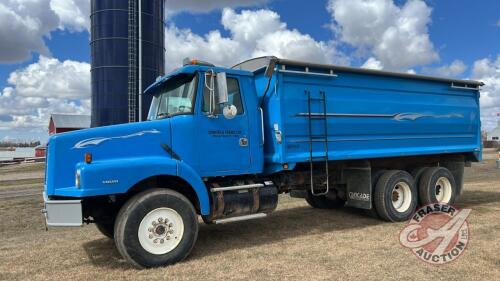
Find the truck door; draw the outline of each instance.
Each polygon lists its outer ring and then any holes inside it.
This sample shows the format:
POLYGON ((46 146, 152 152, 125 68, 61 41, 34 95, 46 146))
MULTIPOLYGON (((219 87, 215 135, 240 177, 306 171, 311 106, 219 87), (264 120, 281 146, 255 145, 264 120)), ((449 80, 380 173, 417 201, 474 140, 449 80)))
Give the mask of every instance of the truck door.
MULTIPOLYGON (((215 112, 214 116, 208 116, 210 101, 210 92, 204 81, 199 84, 203 87, 202 96, 198 104, 198 144, 198 157, 199 171, 202 176, 210 176, 240 174, 245 173, 250 167, 249 122, 239 81, 237 77, 227 75, 228 103, 233 105, 237 108, 237 113, 235 117, 231 119, 226 119, 222 113, 223 105, 215 104, 215 112)), ((200 75, 203 81, 205 79, 204 75, 200 75)), ((219 100, 215 90, 216 96, 215 101, 219 100)))

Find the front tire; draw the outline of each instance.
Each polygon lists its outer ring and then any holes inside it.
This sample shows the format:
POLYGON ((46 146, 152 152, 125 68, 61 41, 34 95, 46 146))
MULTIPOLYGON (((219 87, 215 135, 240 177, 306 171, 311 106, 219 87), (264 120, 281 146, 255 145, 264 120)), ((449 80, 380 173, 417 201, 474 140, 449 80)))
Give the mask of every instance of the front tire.
POLYGON ((411 217, 417 206, 417 193, 414 184, 413 177, 405 171, 397 170, 388 170, 381 176, 376 185, 374 195, 374 202, 376 210, 379 216, 386 221, 397 222, 406 221, 411 217))
POLYGON ((111 239, 114 239, 114 223, 112 222, 96 222, 95 224, 97 229, 105 236, 111 239))
POLYGON ((138 267, 154 267, 173 264, 186 258, 194 246, 198 233, 198 222, 195 210, 190 201, 183 195, 172 190, 155 188, 139 193, 127 201, 118 214, 114 228, 115 243, 120 254, 129 262, 138 267))

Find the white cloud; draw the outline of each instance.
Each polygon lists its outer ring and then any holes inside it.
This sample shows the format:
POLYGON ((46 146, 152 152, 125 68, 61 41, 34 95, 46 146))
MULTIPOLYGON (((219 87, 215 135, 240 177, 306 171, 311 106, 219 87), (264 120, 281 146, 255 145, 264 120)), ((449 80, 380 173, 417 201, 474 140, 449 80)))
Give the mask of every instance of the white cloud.
POLYGON ((437 76, 446 77, 456 77, 464 73, 467 68, 467 66, 460 60, 454 60, 451 64, 445 65, 438 67, 434 68, 424 67, 422 70, 422 72, 433 75, 437 76))
POLYGON ((0 63, 11 63, 23 61, 29 59, 34 52, 44 55, 50 55, 50 52, 44 42, 44 38, 49 38, 51 31, 58 29, 66 29, 70 31, 81 31, 88 30, 90 9, 89 0, 6 0, 0 3, 0 41, 0 63))
POLYGON ((223 8, 246 7, 255 6, 263 4, 268 2, 270 0, 213 0, 209 1, 191 0, 168 0, 165 4, 166 10, 169 12, 186 11, 202 13, 203 12, 209 12, 214 10, 223 8))
POLYGON ((52 10, 48 9, 49 0, 32 1, 12 0, 4 1, 0 4, 0 41, 0 62, 13 62, 22 61, 30 58, 33 51, 46 55, 50 53, 42 38, 49 35, 50 31, 58 26, 59 21, 57 16, 52 10))
POLYGON ((404 70, 413 66, 425 65, 439 59, 428 34, 428 25, 431 20, 431 9, 422 0, 409 0, 402 7, 396 6, 392 0, 330 0, 327 7, 332 16, 332 27, 334 31, 341 40, 357 48, 360 54, 368 52, 373 54, 374 58, 381 62, 384 67, 388 69, 404 70))
POLYGON ((303 34, 294 29, 295 30, 282 30, 268 34, 257 41, 257 45, 251 56, 254 57, 272 55, 283 58, 322 63, 331 63, 335 61, 343 65, 347 60, 335 50, 334 44, 331 42, 316 41, 307 34, 303 34))
POLYGON ((495 60, 493 60, 486 58, 475 61, 472 71, 472 78, 481 81, 485 83, 481 90, 481 98, 480 98, 482 121, 483 128, 490 130, 496 126, 499 119, 497 115, 500 111, 500 53, 495 60))
POLYGON ((198 35, 187 29, 179 29, 172 23, 166 29, 165 39, 166 45, 166 67, 167 71, 174 67, 178 67, 185 56, 209 61, 217 65, 230 66, 248 58, 267 55, 272 55, 284 58, 304 60, 326 63, 335 62, 341 64, 346 64, 348 59, 336 50, 333 42, 316 41, 311 37, 295 29, 288 29, 286 23, 281 22, 279 15, 273 11, 261 9, 252 11, 244 10, 237 14, 233 9, 225 8, 222 13, 221 22, 224 28, 230 32, 230 37, 223 37, 219 30, 213 30, 204 35, 198 35))
POLYGON ((365 62, 361 67, 362 68, 370 69, 379 70, 383 69, 383 66, 381 62, 375 58, 373 57, 368 58, 365 62))
POLYGON ((203 36, 195 34, 190 29, 179 29, 174 25, 172 24, 165 29, 165 46, 166 50, 165 53, 166 71, 169 72, 172 68, 180 66, 183 58, 187 57, 210 61, 210 62, 218 65, 229 66, 233 60, 241 56, 239 43, 229 38, 223 38, 219 31, 215 30, 208 33, 203 36))
POLYGON ((90 112, 90 64, 67 60, 62 62, 56 59, 40 56, 39 61, 24 68, 11 73, 8 81, 10 85, 2 90, 0 96, 0 131, 28 130, 37 133, 46 132, 50 113, 65 113, 82 114, 90 112))
POLYGON ((90 83, 90 64, 68 60, 62 62, 54 58, 49 58, 41 56, 38 62, 27 66, 23 69, 17 70, 11 73, 8 79, 8 83, 12 85, 16 85, 16 91, 17 95, 27 97, 41 97, 48 98, 52 97, 74 99, 88 98, 87 93, 90 83))
POLYGON ((234 40, 248 46, 252 49, 254 48, 257 41, 268 34, 280 31, 286 29, 286 24, 280 21, 280 17, 277 13, 270 10, 264 10, 264 9, 252 11, 248 10, 243 10, 239 14, 231 9, 223 9, 221 22, 225 29, 230 31, 234 40))
POLYGON ((90 0, 50 0, 50 7, 59 17, 60 21, 59 28, 64 29, 68 29, 71 31, 75 31, 79 32, 87 30, 87 32, 90 28, 90 0))

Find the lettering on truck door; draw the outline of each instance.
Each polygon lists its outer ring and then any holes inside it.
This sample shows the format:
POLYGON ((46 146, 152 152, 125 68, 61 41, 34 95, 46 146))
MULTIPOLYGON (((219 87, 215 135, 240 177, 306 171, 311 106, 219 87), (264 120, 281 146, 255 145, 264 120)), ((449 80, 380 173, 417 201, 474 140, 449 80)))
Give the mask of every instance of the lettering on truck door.
MULTIPOLYGON (((198 155, 200 163, 200 172, 204 174, 222 173, 223 174, 227 172, 236 173, 246 170, 250 168, 250 159, 248 115, 245 109, 243 95, 237 78, 233 77, 227 77, 228 103, 233 105, 237 108, 237 113, 233 119, 226 119, 222 113, 224 105, 214 102, 215 109, 214 116, 208 116, 210 101, 210 91, 204 85, 198 115, 199 120, 198 135, 198 155)), ((217 96, 214 100, 218 100, 217 96)))

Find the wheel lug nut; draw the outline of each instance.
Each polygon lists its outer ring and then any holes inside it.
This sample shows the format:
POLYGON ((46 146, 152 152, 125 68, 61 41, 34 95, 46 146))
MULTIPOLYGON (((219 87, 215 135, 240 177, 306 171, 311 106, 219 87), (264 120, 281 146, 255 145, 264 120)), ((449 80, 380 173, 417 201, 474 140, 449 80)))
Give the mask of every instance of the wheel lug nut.
POLYGON ((158 222, 161 222, 159 223, 163 222, 163 218, 160 217, 158 220, 158 222))
POLYGON ((153 228, 151 227, 147 229, 149 230, 147 231, 152 232, 153 230, 153 228))
POLYGON ((158 243, 158 240, 160 239, 154 239, 153 243, 154 241, 154 243, 158 243))
POLYGON ((170 240, 170 236, 166 236, 166 240, 170 240))
POLYGON ((174 226, 172 225, 174 224, 170 223, 168 225, 170 228, 174 226))
POLYGON ((164 243, 164 239, 161 239, 160 242, 162 245, 164 243))
POLYGON ((157 224, 156 220, 155 222, 154 220, 152 223, 153 226, 156 226, 157 224))
POLYGON ((151 234, 149 234, 149 238, 152 239, 153 237, 153 235, 151 234))

